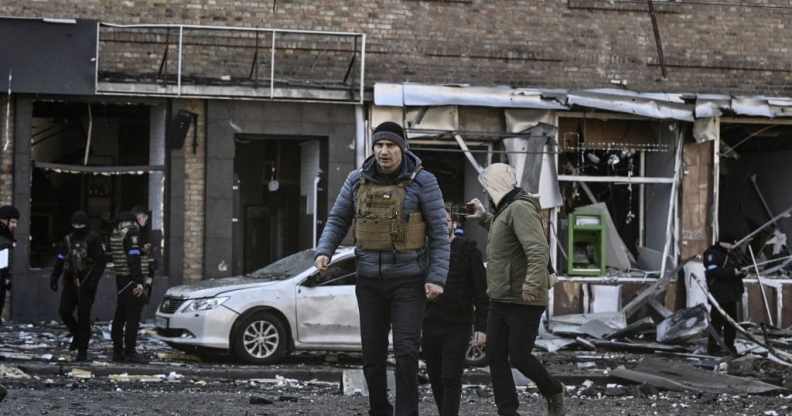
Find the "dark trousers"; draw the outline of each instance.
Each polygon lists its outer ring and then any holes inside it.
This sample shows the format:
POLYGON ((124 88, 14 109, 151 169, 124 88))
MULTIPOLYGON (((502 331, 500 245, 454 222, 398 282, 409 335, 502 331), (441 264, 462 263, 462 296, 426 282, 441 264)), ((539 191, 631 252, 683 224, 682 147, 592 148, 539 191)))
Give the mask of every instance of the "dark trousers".
POLYGON ((64 280, 59 309, 59 315, 71 334, 77 342, 77 347, 79 351, 87 351, 90 339, 91 331, 91 310, 95 298, 96 288, 87 286, 77 287, 72 277, 66 277, 64 280), (73 315, 77 311, 77 318, 73 315))
POLYGON ((563 388, 562 384, 550 375, 537 358, 531 354, 545 307, 539 306, 491 302, 487 321, 487 352, 498 415, 505 416, 513 416, 518 415, 519 402, 511 370, 512 366, 534 382, 543 396, 548 397, 561 392, 563 388))
POLYGON ((394 409, 387 397, 387 381, 386 362, 388 350, 388 334, 391 327, 393 332, 393 343, 396 360, 396 393, 395 416, 411 416, 418 415, 418 383, 417 379, 419 344, 425 305, 424 279, 420 277, 398 278, 361 278, 357 280, 356 293, 359 308, 363 358, 363 369, 369 391, 370 416, 394 416, 394 409))
POLYGON ((144 296, 137 297, 133 295, 133 290, 134 284, 131 284, 122 291, 117 297, 115 313, 113 318, 111 335, 115 352, 124 352, 127 354, 131 354, 135 353, 139 323, 145 300, 144 296))
POLYGON ((0 323, 2 320, 2 314, 5 306, 6 294, 8 290, 5 284, 4 279, 0 278, 0 323))
POLYGON ((425 361, 434 398, 438 408, 439 416, 457 416, 459 412, 461 393, 461 378, 465 364, 465 356, 471 337, 471 324, 454 324, 435 322, 425 322, 423 327, 422 346, 422 353, 425 361))
MULTIPOLYGON (((711 324, 717 333, 722 336, 727 347, 732 352, 736 352, 735 346, 736 328, 726 320, 716 308, 712 307, 710 311, 711 324)), ((738 302, 734 301, 723 301, 718 300, 719 304, 728 315, 736 320, 738 302)), ((718 353, 721 349, 716 339, 710 335, 708 342, 708 353, 718 353)))

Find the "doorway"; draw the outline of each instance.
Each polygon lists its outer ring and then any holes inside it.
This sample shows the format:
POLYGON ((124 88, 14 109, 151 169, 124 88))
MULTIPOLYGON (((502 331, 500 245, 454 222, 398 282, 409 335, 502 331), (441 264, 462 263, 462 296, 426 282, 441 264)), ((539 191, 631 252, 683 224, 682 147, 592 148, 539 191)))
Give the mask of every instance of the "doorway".
POLYGON ((319 137, 240 135, 235 138, 234 179, 235 183, 234 206, 234 243, 233 270, 234 274, 249 273, 300 250, 313 247, 315 211, 323 212, 324 205, 318 208, 320 201, 326 200, 325 182, 326 178, 321 169, 323 142, 319 137), (321 179, 317 185, 315 180, 317 176, 321 179))

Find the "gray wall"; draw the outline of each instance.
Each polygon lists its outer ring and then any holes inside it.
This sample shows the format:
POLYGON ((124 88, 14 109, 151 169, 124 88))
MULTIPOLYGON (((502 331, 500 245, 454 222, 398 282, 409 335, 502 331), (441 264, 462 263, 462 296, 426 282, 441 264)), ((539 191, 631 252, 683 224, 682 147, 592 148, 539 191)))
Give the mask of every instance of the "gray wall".
POLYGON ((327 203, 331 207, 349 171, 354 169, 354 150, 350 147, 355 137, 355 119, 353 106, 328 104, 209 101, 207 119, 207 160, 205 256, 205 278, 231 276, 233 260, 233 182, 235 145, 233 136, 241 134, 326 137, 328 141, 327 203), (223 263, 228 266, 224 271, 218 267, 223 263))

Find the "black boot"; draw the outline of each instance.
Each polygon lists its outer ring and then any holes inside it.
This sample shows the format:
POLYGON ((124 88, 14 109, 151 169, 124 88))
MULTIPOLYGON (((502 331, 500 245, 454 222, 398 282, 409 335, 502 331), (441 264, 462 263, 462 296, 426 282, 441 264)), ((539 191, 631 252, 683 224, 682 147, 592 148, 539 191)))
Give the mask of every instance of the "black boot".
POLYGON ((6 388, 2 385, 0 385, 0 402, 2 402, 5 398, 7 394, 7 392, 6 388))
POLYGON ((547 403, 547 416, 565 416, 564 403, 563 405, 564 394, 563 390, 556 394, 546 397, 547 403))
POLYGON ((78 341, 76 336, 73 336, 70 344, 69 349, 71 351, 76 351, 78 348, 78 341))
POLYGON ((76 362, 88 362, 87 351, 83 350, 79 350, 74 360, 76 362))
POLYGON ((128 352, 126 355, 126 362, 130 363, 139 364, 147 364, 148 362, 145 358, 145 357, 133 351, 134 352, 128 352))
POLYGON ((114 349, 112 355, 112 361, 115 362, 125 362, 125 356, 122 350, 114 349))

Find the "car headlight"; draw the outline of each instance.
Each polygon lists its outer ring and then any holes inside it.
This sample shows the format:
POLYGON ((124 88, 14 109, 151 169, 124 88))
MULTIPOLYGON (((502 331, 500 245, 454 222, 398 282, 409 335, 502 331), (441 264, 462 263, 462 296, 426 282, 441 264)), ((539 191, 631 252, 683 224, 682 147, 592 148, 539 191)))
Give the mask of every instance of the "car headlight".
POLYGON ((202 311, 207 311, 215 308, 221 305, 230 298, 227 297, 217 297, 213 298, 194 299, 189 302, 182 311, 184 313, 202 311))

